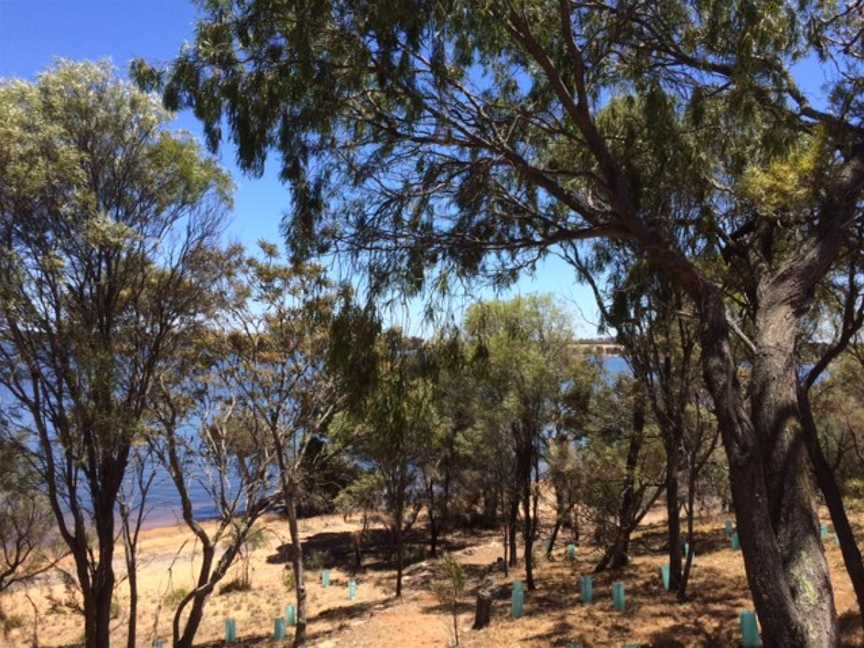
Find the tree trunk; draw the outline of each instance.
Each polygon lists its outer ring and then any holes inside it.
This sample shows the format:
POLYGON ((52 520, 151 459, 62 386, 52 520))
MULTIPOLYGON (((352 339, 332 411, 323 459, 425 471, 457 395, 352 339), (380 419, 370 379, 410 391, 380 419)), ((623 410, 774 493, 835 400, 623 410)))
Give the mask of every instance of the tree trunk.
POLYGON ((483 513, 482 513, 484 525, 493 528, 496 526, 498 503, 498 493, 497 489, 488 489, 484 491, 483 498, 483 513))
POLYGON ((812 464, 818 485, 824 496, 840 546, 845 566, 856 595, 860 615, 864 615, 864 563, 845 509, 841 493, 832 469, 822 451, 807 389, 802 386, 798 391, 799 412, 805 441, 812 464))
POLYGON ((629 528, 617 530, 615 539, 611 546, 607 548, 600 560, 593 570, 599 572, 609 569, 616 569, 626 566, 629 562, 629 549, 630 537, 633 529, 629 528))
POLYGON ((293 645, 296 647, 304 644, 306 640, 307 620, 307 595, 305 585, 305 573, 303 559, 302 544, 299 531, 295 497, 291 494, 286 493, 286 506, 289 523, 289 532, 294 550, 292 554, 292 568, 294 572, 294 581, 296 600, 296 620, 295 633, 293 645))
POLYGON ((361 535, 356 532, 352 534, 352 539, 354 558, 354 572, 358 574, 362 569, 361 535))
POLYGON ((113 567, 114 541, 114 505, 117 495, 111 496, 104 490, 95 508, 95 518, 98 540, 98 561, 93 579, 89 583, 89 595, 84 595, 85 619, 85 648, 103 648, 110 645, 110 634, 111 612, 115 582, 113 567))
POLYGON ((472 629, 479 630, 489 625, 491 620, 492 606, 492 597, 490 592, 484 590, 480 590, 477 595, 475 613, 475 620, 472 629))
POLYGON ((137 642, 137 612, 138 596, 136 567, 133 562, 132 569, 128 572, 130 602, 129 603, 129 616, 127 634, 127 648, 136 648, 137 642))
POLYGON ((199 570, 199 576, 195 591, 187 595, 187 599, 180 604, 175 612, 173 623, 174 648, 192 648, 195 635, 203 618, 203 611, 206 600, 212 588, 209 584, 213 561, 215 557, 215 548, 210 544, 202 546, 202 564, 199 570), (181 635, 180 624, 183 610, 190 602, 192 606, 181 635))
POLYGON ((397 555, 396 593, 395 594, 398 599, 402 594, 403 560, 403 542, 401 524, 401 520, 396 531, 397 555))
POLYGON ((762 628, 765 648, 821 648, 837 645, 836 616, 829 574, 819 538, 819 531, 812 500, 812 490, 802 458, 803 445, 785 429, 797 406, 792 348, 798 325, 789 308, 769 307, 769 303, 783 297, 781 286, 775 294, 760 290, 760 310, 751 379, 750 418, 743 407, 736 365, 732 355, 723 298, 719 288, 706 284, 700 304, 703 372, 712 396, 730 467, 730 481, 748 581, 762 628))
POLYGON ((519 504, 518 497, 513 496, 510 508, 507 531, 508 535, 509 553, 508 562, 509 566, 514 567, 517 565, 517 528, 518 508, 519 504))
POLYGON ((616 569, 625 566, 629 561, 630 538, 636 526, 636 519, 639 502, 636 496, 636 488, 635 477, 644 436, 645 413, 643 401, 638 396, 634 406, 631 435, 628 450, 625 473, 626 479, 619 508, 616 532, 612 545, 608 548, 595 568, 595 572, 603 571, 608 568, 616 569))
POLYGON ((523 522, 523 537, 526 587, 529 591, 535 589, 533 574, 534 513, 533 509, 532 488, 533 438, 529 426, 521 425, 516 428, 517 451, 518 481, 521 491, 523 522))
POLYGON ((670 591, 678 591, 680 587, 682 578, 682 553, 678 474, 679 464, 679 456, 678 433, 674 430, 668 430, 664 435, 667 459, 666 490, 666 501, 668 540, 668 555, 670 571, 669 582, 670 591))
POLYGON ((508 544, 509 530, 506 524, 502 526, 502 536, 503 558, 503 571, 506 578, 509 574, 509 559, 508 544))
POLYGON ((561 520, 560 516, 556 517, 556 521, 546 547, 546 555, 547 559, 551 559, 552 557, 554 547, 558 532, 561 525, 561 520))
POLYGON ((102 648, 110 645, 110 628, 111 608, 113 589, 113 576, 106 581, 106 576, 97 574, 91 594, 84 597, 85 617, 85 648, 102 648), (96 581, 102 581, 97 586, 96 581))
POLYGON ((688 473, 688 494, 687 541, 689 550, 683 568, 680 583, 677 589, 677 599, 682 602, 686 600, 687 594, 687 587, 692 566, 692 562, 695 550, 694 537, 694 511, 696 495, 696 475, 695 459, 691 463, 691 469, 688 473))
POLYGON ((430 518, 430 558, 437 558, 438 526, 435 521, 430 518))
POLYGON ((535 585, 533 575, 533 545, 534 541, 533 524, 533 518, 531 510, 530 483, 524 492, 523 508, 524 514, 523 529, 524 554, 526 586, 527 590, 535 590, 535 585))

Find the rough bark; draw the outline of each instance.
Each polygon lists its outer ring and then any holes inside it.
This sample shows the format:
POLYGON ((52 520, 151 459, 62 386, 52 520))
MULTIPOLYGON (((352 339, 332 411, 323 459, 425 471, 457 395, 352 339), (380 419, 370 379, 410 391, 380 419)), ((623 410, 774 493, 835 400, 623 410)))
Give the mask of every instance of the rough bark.
POLYGON ((751 412, 749 417, 741 401, 736 365, 732 356, 724 303, 719 288, 707 285, 700 305, 703 372, 712 397, 729 463, 732 494, 748 580, 762 628, 766 648, 819 648, 836 645, 836 617, 831 586, 815 520, 811 487, 802 463, 801 445, 785 430, 790 415, 788 388, 794 398, 794 371, 784 360, 784 346, 798 325, 780 310, 770 317, 763 314, 758 327, 762 334, 756 343, 752 377, 751 412))
POLYGON ((837 536, 846 569, 855 592, 860 614, 864 614, 864 562, 843 503, 843 498, 831 467, 825 456, 818 438, 818 431, 814 418, 808 392, 803 386, 798 393, 799 412, 805 441, 816 479, 830 513, 835 532, 837 536))

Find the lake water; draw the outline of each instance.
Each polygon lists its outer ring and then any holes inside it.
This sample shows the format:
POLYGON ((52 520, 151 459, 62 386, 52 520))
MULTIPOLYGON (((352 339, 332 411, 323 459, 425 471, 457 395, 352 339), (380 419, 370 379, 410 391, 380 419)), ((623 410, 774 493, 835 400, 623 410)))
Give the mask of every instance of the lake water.
MULTIPOLYGON (((146 503, 146 516, 144 526, 149 528, 182 522, 181 511, 175 486, 164 468, 155 464, 152 468, 156 473, 146 503)), ((209 476, 203 473, 197 474, 191 470, 186 474, 187 486, 195 515, 197 519, 211 519, 217 516, 218 511, 208 490, 209 476)), ((604 366, 611 376, 630 371, 623 358, 616 356, 604 356, 603 361, 604 366)), ((131 477, 127 483, 132 483, 131 477)))
MULTIPOLYGON (((147 508, 149 512, 145 526, 151 527, 160 526, 182 521, 178 498, 172 481, 164 469, 159 468, 151 490, 147 508)), ((212 518, 216 516, 218 512, 202 481, 207 476, 190 474, 187 478, 190 497, 197 517, 201 519, 212 518)), ((617 356, 604 356, 602 359, 605 370, 612 376, 622 373, 629 373, 629 368, 624 358, 617 356)))

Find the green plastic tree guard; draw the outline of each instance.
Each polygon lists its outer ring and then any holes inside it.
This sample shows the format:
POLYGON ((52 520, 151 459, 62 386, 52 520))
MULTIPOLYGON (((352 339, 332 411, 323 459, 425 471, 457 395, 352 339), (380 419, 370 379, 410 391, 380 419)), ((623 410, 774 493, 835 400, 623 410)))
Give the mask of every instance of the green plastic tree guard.
POLYGON ((576 548, 575 544, 568 544, 566 552, 567 552, 567 559, 570 561, 575 561, 576 555, 576 548))
POLYGON ((740 540, 739 536, 737 532, 733 532, 731 536, 731 545, 732 549, 737 551, 741 549, 740 540))
POLYGON ((521 581, 514 581, 512 589, 511 610, 512 614, 512 618, 517 619, 521 618, 524 614, 524 587, 521 581))
POLYGON ((294 609, 294 605, 286 605, 285 608, 285 620, 290 626, 297 625, 297 613, 294 609))
POLYGON ((613 603, 616 610, 623 612, 626 607, 626 599, 624 585, 622 581, 617 581, 612 584, 613 603))
POLYGON ((164 648, 164 644, 163 640, 159 639, 158 639, 154 641, 153 648, 164 648))
POLYGON ((286 630, 285 619, 281 617, 275 619, 274 628, 273 639, 278 641, 279 640, 284 640, 286 637, 286 630))
POLYGON ((348 588, 348 594, 349 600, 354 600, 357 595, 357 582, 353 579, 349 581, 348 588))
POLYGON ((670 583, 670 567, 667 563, 660 568, 660 573, 663 587, 665 591, 669 591, 670 583))
POLYGON ((225 642, 226 644, 235 642, 237 637, 236 625, 236 621, 232 618, 225 619, 225 642))
POLYGON ((753 612, 745 611, 740 613, 740 621, 742 637, 742 646, 745 648, 754 648, 762 645, 758 630, 756 615, 753 612))
POLYGON ((734 527, 731 521, 726 519, 725 524, 725 534, 729 537, 731 536, 734 531, 734 527))
POLYGON ((822 524, 820 528, 820 538, 823 540, 829 539, 828 538, 830 534, 830 530, 828 526, 824 524, 822 524))
POLYGON ((322 571, 321 576, 322 586, 325 588, 329 587, 331 578, 331 574, 329 569, 322 571))
POLYGON ((582 576, 580 582, 580 586, 581 602, 584 604, 590 604, 593 599, 593 581, 592 576, 582 576))

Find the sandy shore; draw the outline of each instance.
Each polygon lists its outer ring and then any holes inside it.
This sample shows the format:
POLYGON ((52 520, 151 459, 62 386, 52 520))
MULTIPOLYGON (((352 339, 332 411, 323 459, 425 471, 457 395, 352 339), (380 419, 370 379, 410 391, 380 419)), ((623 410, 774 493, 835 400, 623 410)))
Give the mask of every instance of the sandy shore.
MULTIPOLYGON (((492 568, 501 551, 497 532, 451 535, 449 548, 465 570, 468 588, 459 607, 463 647, 478 648, 565 646, 572 642, 594 647, 632 643, 655 647, 736 646, 739 638, 738 617, 741 610, 753 609, 746 583, 741 552, 732 550, 723 531, 724 517, 703 518, 697 526, 697 547, 688 602, 681 604, 661 589, 658 570, 665 561, 663 550, 665 532, 662 512, 653 512, 633 540, 633 563, 620 571, 594 575, 594 604, 586 606, 579 601, 579 576, 590 573, 599 556, 596 547, 579 547, 576 561, 567 561, 560 545, 552 562, 540 557, 536 572, 538 590, 526 594, 524 619, 510 619, 509 583, 523 576, 521 567, 506 577, 492 568), (491 578, 497 586, 492 625, 481 632, 471 631, 474 591, 491 578), (626 584, 627 612, 617 613, 611 605, 611 583, 618 579, 626 584)), ((348 600, 347 583, 351 575, 346 568, 333 567, 330 588, 322 587, 319 569, 309 570, 310 645, 325 648, 367 648, 444 647, 451 636, 452 619, 432 591, 434 561, 418 561, 406 570, 405 596, 400 602, 393 598, 394 574, 377 553, 368 553, 356 600, 348 600)), ((243 646, 285 646, 271 640, 274 620, 295 597, 283 581, 287 522, 274 516, 263 521, 266 543, 251 554, 252 591, 213 595, 208 604, 196 644, 222 646, 225 617, 234 617, 243 646)), ((171 593, 192 586, 199 555, 191 534, 182 524, 146 529, 141 539, 139 646, 150 648, 157 637, 170 644, 172 614, 171 593)), ((81 617, 56 605, 66 594, 60 578, 54 577, 7 598, 4 604, 7 614, 18 615, 25 624, 0 641, 21 648, 32 635, 33 611, 24 594, 28 594, 39 609, 38 632, 40 646, 67 646, 82 639, 81 617)), ((331 564, 350 565, 350 536, 358 524, 335 515, 301 521, 301 532, 307 553, 329 551, 331 564)), ((853 593, 835 540, 825 542, 845 647, 864 644, 853 593)), ((125 646, 128 608, 127 583, 121 580, 117 596, 117 615, 112 636, 113 646, 125 646)), ((117 574, 123 579, 122 553, 118 553, 117 574)), ((236 577, 236 568, 225 581, 236 577)))

